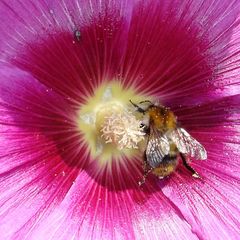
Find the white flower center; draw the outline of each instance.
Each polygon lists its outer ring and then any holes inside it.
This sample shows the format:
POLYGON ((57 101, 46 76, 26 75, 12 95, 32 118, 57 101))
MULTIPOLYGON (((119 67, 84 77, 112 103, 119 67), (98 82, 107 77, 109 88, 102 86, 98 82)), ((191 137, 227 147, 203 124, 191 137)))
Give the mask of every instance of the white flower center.
POLYGON ((119 150, 126 148, 130 149, 134 148, 137 149, 138 147, 138 143, 143 140, 144 140, 144 136, 145 134, 143 130, 143 126, 141 126, 141 122, 138 120, 136 118, 130 111, 124 110, 120 112, 115 112, 113 111, 104 117, 104 123, 100 126, 102 127, 100 131, 102 132, 102 133, 101 137, 104 139, 105 143, 112 143, 117 146, 119 150))

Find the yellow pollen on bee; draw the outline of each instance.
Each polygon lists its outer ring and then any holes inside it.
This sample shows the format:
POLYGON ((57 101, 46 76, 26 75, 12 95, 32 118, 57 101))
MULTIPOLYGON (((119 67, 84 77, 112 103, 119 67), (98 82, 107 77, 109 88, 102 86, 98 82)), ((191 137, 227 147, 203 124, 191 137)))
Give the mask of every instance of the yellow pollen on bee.
POLYGON ((129 100, 137 102, 144 100, 146 96, 137 95, 133 89, 125 89, 117 82, 111 82, 113 83, 104 84, 95 90, 94 96, 89 97, 86 102, 81 108, 78 115, 78 126, 81 133, 82 133, 85 144, 88 148, 92 159, 98 160, 99 164, 102 165, 111 162, 112 159, 120 159, 124 156, 130 157, 139 154, 139 148, 145 139, 145 134, 141 125, 141 122, 138 118, 138 113, 133 110, 129 100))

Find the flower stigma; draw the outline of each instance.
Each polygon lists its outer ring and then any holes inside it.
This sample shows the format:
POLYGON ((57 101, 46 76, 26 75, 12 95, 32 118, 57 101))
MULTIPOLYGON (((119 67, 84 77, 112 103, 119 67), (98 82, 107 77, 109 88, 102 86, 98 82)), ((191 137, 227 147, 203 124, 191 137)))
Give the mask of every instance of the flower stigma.
POLYGON ((130 157, 140 154, 143 148, 145 139, 146 138, 140 115, 133 107, 130 103, 130 99, 137 102, 147 98, 136 94, 134 90, 130 89, 125 89, 117 82, 111 82, 113 83, 100 85, 95 91, 94 96, 90 96, 81 108, 79 112, 78 124, 79 128, 83 135, 86 146, 88 146, 92 159, 97 159, 100 165, 111 163, 112 159, 121 159, 123 156, 130 157))

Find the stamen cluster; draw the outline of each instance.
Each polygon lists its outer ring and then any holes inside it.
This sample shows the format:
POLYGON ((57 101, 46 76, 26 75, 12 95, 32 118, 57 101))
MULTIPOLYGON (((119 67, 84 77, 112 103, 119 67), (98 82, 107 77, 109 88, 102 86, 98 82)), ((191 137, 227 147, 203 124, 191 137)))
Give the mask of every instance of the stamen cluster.
POLYGON ((137 120, 135 116, 130 111, 124 110, 126 111, 116 112, 111 112, 109 115, 105 116, 104 124, 102 124, 101 129, 102 134, 101 136, 107 144, 108 143, 112 143, 116 144, 119 149, 127 148, 131 149, 133 148, 137 149, 138 147, 138 143, 143 140, 144 140, 144 135, 145 135, 143 127, 141 124, 141 121, 137 120))

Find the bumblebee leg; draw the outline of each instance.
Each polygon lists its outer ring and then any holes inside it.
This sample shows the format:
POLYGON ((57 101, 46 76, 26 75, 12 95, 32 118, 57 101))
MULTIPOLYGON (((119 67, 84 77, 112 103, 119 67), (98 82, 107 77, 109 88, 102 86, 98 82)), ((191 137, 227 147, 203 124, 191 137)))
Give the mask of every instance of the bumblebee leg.
POLYGON ((144 173, 143 177, 141 181, 139 181, 139 186, 141 187, 145 182, 148 175, 152 170, 152 169, 153 168, 149 169, 145 172, 144 173))
POLYGON ((140 127, 143 128, 143 132, 149 135, 150 133, 150 127, 142 123, 141 122, 140 127))
POLYGON ((188 169, 192 174, 192 176, 196 178, 200 178, 200 176, 187 162, 185 156, 181 153, 180 152, 181 159, 182 157, 183 164, 187 170, 188 169))
POLYGON ((139 186, 142 186, 145 182, 148 175, 152 170, 153 168, 148 166, 150 165, 147 163, 146 154, 144 154, 143 167, 144 173, 141 181, 139 181, 139 186))

